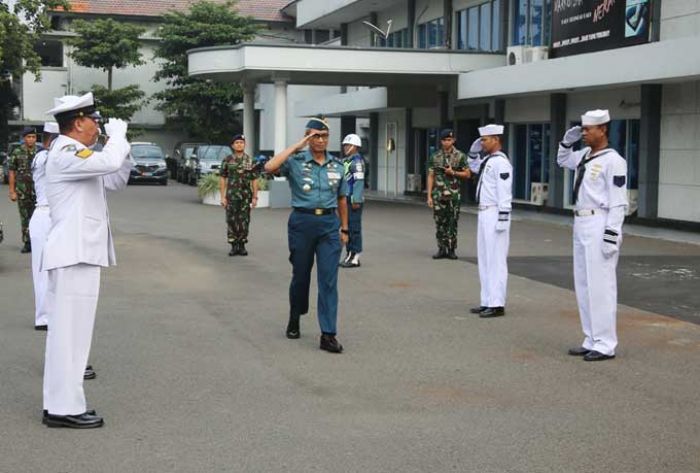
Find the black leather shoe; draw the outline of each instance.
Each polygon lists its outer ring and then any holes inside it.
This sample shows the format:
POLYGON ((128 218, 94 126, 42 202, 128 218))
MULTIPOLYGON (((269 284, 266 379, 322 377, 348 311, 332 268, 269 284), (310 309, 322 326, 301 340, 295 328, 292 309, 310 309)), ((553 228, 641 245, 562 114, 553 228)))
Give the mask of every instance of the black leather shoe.
POLYGON ((588 354, 591 350, 581 347, 576 347, 568 350, 568 355, 573 356, 577 356, 582 357, 588 354))
POLYGON ((246 256, 248 255, 248 251, 246 249, 244 244, 242 243, 241 242, 238 246, 238 254, 242 256, 246 256))
POLYGON ((96 377, 96 373, 91 365, 87 365, 84 372, 84 379, 87 380, 95 379, 96 377))
POLYGON ((449 250, 447 254, 447 258, 451 260, 457 260, 458 258, 455 252, 455 250, 449 250))
POLYGON ((505 311, 504 307, 488 307, 479 313, 479 317, 484 318, 492 318, 496 317, 503 316, 505 315, 505 311))
POLYGON ((434 259, 441 259, 446 258, 447 254, 446 251, 442 248, 440 248, 437 253, 436 253, 431 257, 434 259))
POLYGON ((46 325, 35 325, 34 329, 37 331, 46 331, 48 330, 48 326, 46 325))
MULTIPOLYGON (((44 409, 43 412, 42 419, 42 423, 46 425, 47 420, 49 413, 48 415, 48 410, 44 409)), ((96 415, 96 411, 94 409, 90 409, 85 412, 85 414, 86 414, 94 416, 96 415)))
POLYGON ((296 315, 290 314, 288 325, 286 331, 286 337, 289 339, 300 339, 300 329, 299 322, 300 316, 296 315))
POLYGON ((47 414, 43 421, 46 426, 52 428, 68 428, 81 429, 98 428, 103 426, 104 422, 102 417, 95 415, 91 415, 86 412, 78 415, 57 415, 47 414))
POLYGON ((585 356, 584 354, 583 360, 586 361, 602 361, 615 358, 615 355, 606 355, 597 351, 593 350, 590 350, 585 356))
POLYGON ((234 256, 238 254, 237 247, 237 245, 232 243, 231 245, 231 249, 228 254, 230 256, 234 256))
POLYGON ((320 349, 333 353, 342 353, 344 347, 339 343, 334 335, 322 334, 320 340, 320 349))
POLYGON ((474 307, 470 309, 470 313, 475 314, 479 314, 483 311, 489 307, 483 306, 477 306, 479 307, 474 307))
POLYGON ((31 245, 28 241, 27 243, 25 243, 21 250, 21 253, 30 253, 31 251, 31 245))

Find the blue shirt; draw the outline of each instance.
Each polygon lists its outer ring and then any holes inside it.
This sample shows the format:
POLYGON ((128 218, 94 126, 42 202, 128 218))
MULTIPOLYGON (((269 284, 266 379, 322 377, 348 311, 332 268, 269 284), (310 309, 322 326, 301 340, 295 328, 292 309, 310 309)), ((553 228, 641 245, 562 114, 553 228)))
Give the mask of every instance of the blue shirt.
POLYGON ((345 178, 343 164, 327 152, 325 161, 321 166, 316 162, 309 151, 305 150, 290 157, 280 168, 280 174, 288 178, 292 196, 291 206, 313 209, 318 208, 337 208, 337 198, 347 196, 347 182, 345 178))
POLYGON ((360 154, 356 154, 344 160, 344 170, 346 179, 348 183, 348 191, 347 195, 350 200, 350 203, 363 203, 364 199, 363 197, 365 173, 365 168, 364 160, 360 154))

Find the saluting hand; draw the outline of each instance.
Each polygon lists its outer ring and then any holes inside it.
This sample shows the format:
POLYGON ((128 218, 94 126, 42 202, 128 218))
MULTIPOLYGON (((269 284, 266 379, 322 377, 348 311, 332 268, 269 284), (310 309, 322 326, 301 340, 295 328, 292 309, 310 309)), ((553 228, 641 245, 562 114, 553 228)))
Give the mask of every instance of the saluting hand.
POLYGON ((300 151, 304 149, 307 145, 309 141, 313 136, 317 134, 318 133, 311 133, 307 135, 306 135, 297 143, 296 147, 296 151, 300 151))
POLYGON ((582 130, 581 126, 575 126, 566 131, 564 136, 562 142, 567 145, 572 145, 577 142, 581 140, 582 136, 582 130))

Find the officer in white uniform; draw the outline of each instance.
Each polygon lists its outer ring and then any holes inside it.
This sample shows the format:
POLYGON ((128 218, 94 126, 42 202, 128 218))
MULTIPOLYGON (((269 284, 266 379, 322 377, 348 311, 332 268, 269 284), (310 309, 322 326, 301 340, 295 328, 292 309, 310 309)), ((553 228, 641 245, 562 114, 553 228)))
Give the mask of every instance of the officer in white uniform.
POLYGON ((43 129, 42 138, 44 148, 35 155, 32 164, 32 173, 36 196, 36 207, 29 224, 31 243, 33 249, 32 256, 32 271, 35 300, 35 330, 47 330, 48 322, 48 308, 45 300, 48 284, 48 273, 40 270, 43 247, 50 228, 51 223, 45 189, 45 168, 49 150, 52 143, 59 134, 58 124, 54 122, 45 122, 43 129))
POLYGON ((622 226, 628 205, 626 185, 627 173, 627 162, 614 150, 608 147, 608 137, 610 117, 608 110, 592 110, 582 116, 582 127, 574 127, 567 131, 559 147, 557 161, 560 166, 575 171, 573 248, 574 256, 574 281, 584 339, 581 346, 568 350, 571 356, 582 356, 585 361, 599 361, 614 358, 617 344, 616 323, 617 293, 616 269, 622 238, 622 226), (586 146, 579 151, 573 151, 572 146, 582 138, 586 146))
POLYGON ((44 379, 44 423, 50 427, 91 428, 103 426, 103 419, 87 409, 83 386, 83 373, 89 354, 99 292, 101 268, 116 264, 106 201, 106 190, 120 190, 126 187, 131 166, 128 156, 131 148, 126 138, 127 124, 121 120, 111 120, 104 127, 110 140, 99 153, 90 149, 99 136, 99 115, 95 109, 92 93, 80 97, 70 96, 62 98, 62 103, 47 113, 54 116, 59 125, 61 134, 51 147, 46 167, 46 190, 52 224, 43 250, 42 269, 49 272, 50 327, 47 338, 44 379))
POLYGON ((510 160, 502 150, 503 125, 490 124, 479 129, 480 139, 473 143, 470 152, 469 166, 471 170, 479 174, 476 195, 478 207, 478 232, 477 239, 478 263, 481 291, 481 301, 479 306, 473 308, 469 311, 485 318, 499 317, 505 315, 508 270, 507 261, 509 246, 512 203, 512 166, 510 160))

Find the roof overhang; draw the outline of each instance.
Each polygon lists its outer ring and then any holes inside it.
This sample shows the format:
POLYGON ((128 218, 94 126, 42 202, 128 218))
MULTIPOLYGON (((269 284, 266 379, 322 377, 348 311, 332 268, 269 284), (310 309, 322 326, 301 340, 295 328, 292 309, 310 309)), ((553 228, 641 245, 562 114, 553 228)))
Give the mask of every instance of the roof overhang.
POLYGON ((296 5, 297 28, 337 28, 343 23, 349 23, 361 18, 368 17, 369 12, 385 10, 395 4, 401 3, 405 4, 405 0, 300 0, 296 5))
POLYGON ((242 45, 201 48, 188 51, 189 75, 221 81, 255 83, 267 83, 285 79, 290 84, 366 86, 408 86, 431 85, 436 87, 454 85, 460 72, 503 66, 507 60, 503 54, 444 51, 431 51, 411 49, 389 49, 375 48, 367 49, 348 47, 292 45, 242 44, 242 45))
POLYGON ((506 66, 490 70, 481 70, 460 74, 458 85, 458 100, 464 100, 559 92, 568 92, 603 87, 621 87, 649 83, 675 82, 700 78, 700 36, 663 41, 637 46, 547 60, 515 66, 506 66))

